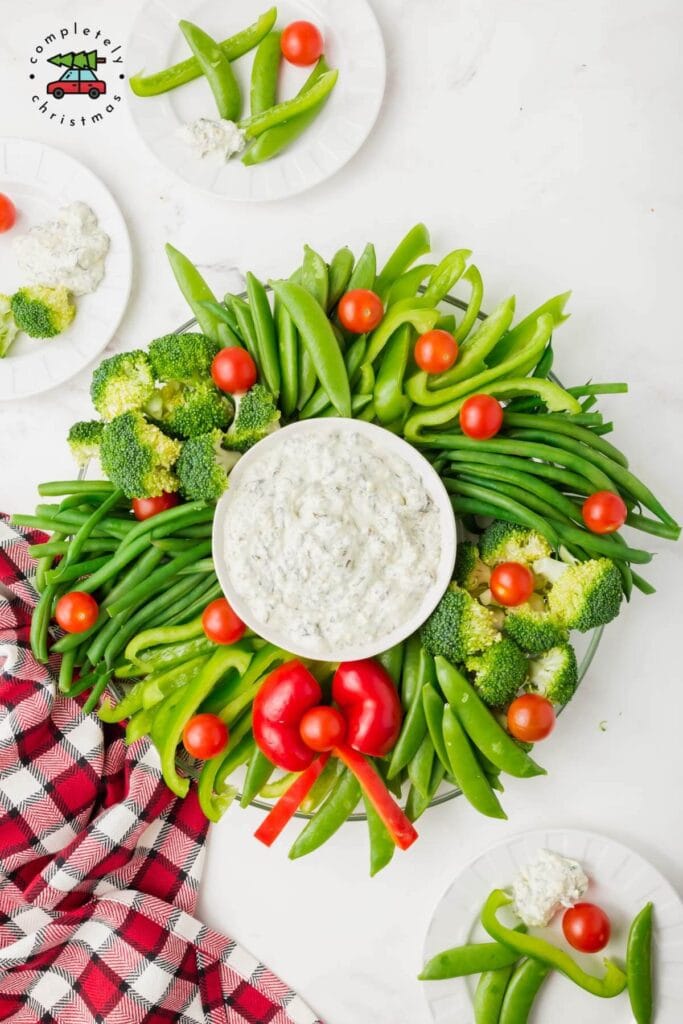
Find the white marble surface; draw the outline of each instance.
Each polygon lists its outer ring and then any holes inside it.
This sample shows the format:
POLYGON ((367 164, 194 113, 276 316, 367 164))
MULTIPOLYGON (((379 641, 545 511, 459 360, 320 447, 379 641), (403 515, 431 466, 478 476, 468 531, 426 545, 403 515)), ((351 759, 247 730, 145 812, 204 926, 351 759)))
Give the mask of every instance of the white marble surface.
MULTIPOLYGON (((438 251, 461 244, 473 248, 486 281, 488 306, 514 290, 520 311, 563 289, 573 287, 572 318, 557 337, 557 369, 566 381, 629 379, 632 394, 602 403, 617 419, 616 439, 668 506, 683 514, 681 435, 680 241, 683 229, 680 37, 683 30, 683 6, 676 0, 518 0, 373 0, 386 38, 390 72, 385 105, 372 139, 339 175, 293 202, 238 207, 191 191, 157 165, 139 143, 125 108, 108 120, 106 129, 67 130, 49 124, 32 110, 26 79, 26 47, 41 23, 92 14, 93 5, 59 1, 26 5, 0 0, 4 26, 0 44, 0 133, 29 136, 60 146, 84 159, 115 192, 130 226, 138 268, 130 308, 110 351, 140 344, 184 320, 186 311, 165 264, 162 247, 167 239, 194 256, 217 288, 235 287, 237 271, 284 272, 293 266, 304 240, 328 254, 341 244, 375 240, 383 253, 411 222, 421 219, 430 224, 438 251)), ((634 602, 608 631, 584 688, 542 753, 549 777, 507 786, 508 823, 483 821, 462 800, 429 812, 421 822, 421 841, 374 881, 367 880, 364 827, 349 825, 320 854, 289 864, 286 841, 269 852, 250 839, 260 814, 235 810, 212 831, 200 910, 207 922, 232 934, 290 980, 331 1024, 422 1024, 429 1018, 416 981, 424 931, 434 903, 459 867, 493 840, 526 828, 575 826, 604 831, 644 853, 683 890, 683 804, 679 798, 683 774, 680 597, 681 549, 651 541, 659 556, 647 572, 660 593, 634 602)), ((71 421, 88 413, 87 372, 58 393, 0 407, 0 508, 30 510, 36 481, 71 473, 63 437, 71 421)), ((98 3, 97 20, 124 37, 140 0, 98 3)))

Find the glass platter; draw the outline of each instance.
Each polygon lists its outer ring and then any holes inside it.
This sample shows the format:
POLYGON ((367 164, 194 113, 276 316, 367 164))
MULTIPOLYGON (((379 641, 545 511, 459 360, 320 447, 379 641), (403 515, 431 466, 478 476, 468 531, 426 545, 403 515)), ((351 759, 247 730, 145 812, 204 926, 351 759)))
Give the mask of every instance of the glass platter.
MULTIPOLYGON (((576 652, 578 664, 578 681, 580 685, 587 673, 599 646, 604 626, 584 634, 572 633, 571 640, 576 652)), ((436 806, 447 802, 461 795, 461 790, 452 784, 444 781, 428 806, 436 806)), ((178 755, 178 764, 186 774, 192 778, 197 778, 199 771, 198 764, 181 751, 178 755)), ((466 303, 452 296, 446 296, 442 302, 462 310, 468 308, 466 303)), ((118 700, 124 696, 125 688, 119 683, 115 681, 109 684, 109 689, 118 700)), ((251 805, 267 811, 273 806, 273 801, 256 798, 251 801, 251 805)), ((174 330, 177 335, 196 327, 196 320, 192 318, 174 330)), ((91 463, 82 470, 79 476, 84 478, 95 475, 97 463, 91 463)), ((350 815, 346 821, 366 821, 366 815, 362 811, 350 815)), ((246 765, 235 771, 237 789, 244 776, 246 765)), ((309 819, 312 814, 298 811, 296 817, 309 819)), ((479 320, 485 319, 487 314, 480 311, 478 315, 479 320)), ((462 530, 458 522, 458 537, 462 540, 462 530)), ((551 373, 549 378, 560 384, 555 375, 551 373)), ((246 292, 241 296, 246 299, 246 292)), ((239 792, 236 801, 240 798, 239 792)))

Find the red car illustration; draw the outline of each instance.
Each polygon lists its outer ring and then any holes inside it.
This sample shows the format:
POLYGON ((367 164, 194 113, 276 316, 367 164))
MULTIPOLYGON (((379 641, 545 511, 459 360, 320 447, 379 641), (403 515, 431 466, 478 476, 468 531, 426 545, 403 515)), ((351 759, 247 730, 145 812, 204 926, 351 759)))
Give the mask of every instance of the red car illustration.
POLYGON ((66 93, 77 94, 86 94, 91 98, 95 99, 106 92, 106 83, 98 78, 92 70, 71 68, 66 70, 59 80, 51 82, 47 85, 47 93, 52 95, 56 99, 62 99, 66 93))

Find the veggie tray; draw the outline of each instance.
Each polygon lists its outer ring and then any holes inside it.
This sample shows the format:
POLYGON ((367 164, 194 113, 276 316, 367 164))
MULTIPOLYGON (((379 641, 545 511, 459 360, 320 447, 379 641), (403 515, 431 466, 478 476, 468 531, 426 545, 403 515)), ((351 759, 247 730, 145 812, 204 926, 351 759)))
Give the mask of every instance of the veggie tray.
MULTIPOLYGON (((554 330, 564 321, 568 294, 556 296, 513 325, 514 298, 482 315, 483 282, 468 250, 454 250, 437 263, 417 262, 431 250, 428 231, 417 224, 378 270, 372 244, 357 258, 344 247, 327 262, 309 246, 292 277, 265 285, 249 272, 245 297, 229 294, 220 302, 186 256, 167 245, 171 267, 202 333, 187 330, 157 338, 147 348, 110 357, 95 370, 90 394, 100 419, 73 425, 68 441, 80 466, 98 457, 106 479, 45 483, 38 491, 61 499, 13 522, 53 532, 50 542, 34 545, 40 594, 30 638, 36 658, 60 653, 59 690, 72 696, 90 690, 84 709, 93 711, 110 684, 115 703, 101 702, 98 714, 106 721, 125 721, 128 743, 147 734, 158 749, 165 781, 181 797, 189 790, 188 772, 177 761, 178 749, 195 758, 201 807, 215 821, 238 796, 234 772, 245 771, 240 804, 276 799, 255 835, 269 846, 296 813, 311 815, 289 853, 295 859, 323 844, 363 804, 369 827, 372 874, 418 838, 414 824, 429 805, 461 792, 477 811, 503 818, 501 774, 526 779, 545 773, 529 750, 549 735, 592 657, 602 627, 616 617, 635 587, 647 594, 654 590, 637 570, 653 556, 622 537, 621 526, 675 541, 680 527, 606 437, 612 428, 597 409, 599 395, 626 392, 626 384, 585 384, 565 389, 551 374, 554 330), (374 658, 338 664, 295 657, 249 630, 222 596, 211 554, 213 512, 238 458, 281 425, 331 415, 373 422, 413 444, 439 473, 462 532, 452 583, 418 632, 374 658), (572 640, 577 632, 591 637, 580 671, 572 640)), ((434 545, 418 533, 429 503, 410 505, 400 490, 396 499, 414 532, 415 577, 434 545)), ((267 530, 254 518, 255 573, 288 528, 267 530)), ((319 571, 345 580, 346 566, 328 561, 322 545, 319 571)), ((323 454, 315 487, 322 491, 335 468, 323 454)), ((294 631, 297 596, 279 600, 273 563, 274 604, 291 604, 294 631)), ((387 570, 403 556, 402 541, 385 560, 387 570)), ((391 610, 394 595, 389 587, 376 608, 391 610)), ((312 598, 325 604, 325 589, 317 583, 312 598)))

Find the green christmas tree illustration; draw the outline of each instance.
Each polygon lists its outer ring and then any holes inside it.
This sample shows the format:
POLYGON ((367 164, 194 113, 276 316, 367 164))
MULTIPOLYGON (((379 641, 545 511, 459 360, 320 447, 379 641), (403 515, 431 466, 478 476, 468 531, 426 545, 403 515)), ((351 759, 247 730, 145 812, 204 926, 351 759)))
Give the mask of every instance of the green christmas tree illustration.
POLYGON ((48 62, 58 66, 62 66, 68 68, 89 69, 95 71, 98 64, 106 63, 106 58, 102 57, 98 57, 96 49, 88 52, 84 51, 73 51, 48 58, 48 62))

